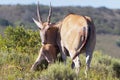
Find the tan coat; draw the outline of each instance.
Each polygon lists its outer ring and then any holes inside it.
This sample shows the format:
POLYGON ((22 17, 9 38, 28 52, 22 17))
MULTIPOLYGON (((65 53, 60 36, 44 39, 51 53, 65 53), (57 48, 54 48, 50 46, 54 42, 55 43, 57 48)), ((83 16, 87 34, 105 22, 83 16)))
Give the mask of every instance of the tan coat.
POLYGON ((59 26, 59 30, 58 37, 59 35, 57 42, 58 40, 59 49, 61 50, 62 56, 64 61, 66 61, 66 53, 68 53, 73 61, 72 66, 71 64, 72 68, 76 67, 77 70, 75 71, 79 71, 80 64, 79 55, 81 52, 85 52, 86 54, 86 72, 90 67, 90 63, 92 58, 92 54, 95 47, 96 41, 96 32, 94 24, 91 18, 87 16, 83 16, 74 14, 69 14, 69 15, 65 17, 61 23, 61 26, 59 26))

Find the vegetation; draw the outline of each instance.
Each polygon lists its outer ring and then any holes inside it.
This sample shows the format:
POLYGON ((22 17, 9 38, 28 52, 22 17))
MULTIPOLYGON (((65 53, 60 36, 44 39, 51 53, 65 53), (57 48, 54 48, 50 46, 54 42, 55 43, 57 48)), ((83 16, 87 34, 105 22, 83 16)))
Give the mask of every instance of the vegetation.
MULTIPOLYGON (((62 62, 56 61, 55 64, 49 65, 47 69, 45 69, 35 72, 31 72, 30 69, 31 67, 38 55, 38 52, 41 46, 41 42, 40 40, 39 33, 36 29, 35 25, 33 24, 32 17, 36 18, 36 5, 34 4, 32 5, 0 5, 0 80, 86 80, 84 72, 85 68, 85 56, 81 54, 80 58, 82 63, 81 69, 79 75, 76 75, 74 71, 70 68, 71 62, 71 58, 70 60, 68 56, 67 63, 65 66, 62 62)), ((96 30, 97 34, 101 34, 102 35, 97 35, 97 45, 96 49, 97 51, 95 51, 93 57, 91 70, 89 72, 87 79, 90 80, 119 80, 120 78, 120 59, 115 58, 108 56, 102 53, 104 52, 111 55, 119 58, 120 57, 119 53, 120 39, 119 40, 120 32, 120 22, 119 24, 120 18, 120 10, 118 9, 110 9, 103 7, 99 8, 87 7, 79 7, 81 6, 72 7, 68 6, 70 7, 53 7, 52 22, 56 22, 63 19, 67 14, 72 13, 80 14, 89 16, 93 18, 96 28, 96 30), (99 49, 102 51, 98 51, 99 49), (108 35, 103 35, 106 34, 108 35)), ((40 7, 41 15, 43 19, 43 21, 45 21, 48 15, 48 11, 49 7, 41 5, 40 7)), ((44 63, 43 66, 45 66, 44 63)), ((41 64, 40 67, 42 66, 41 64)))
POLYGON ((55 64, 49 65, 47 69, 45 69, 35 72, 31 72, 30 69, 35 60, 38 55, 38 51, 41 45, 40 46, 39 33, 36 31, 31 30, 27 29, 22 28, 24 27, 19 27, 19 26, 15 28, 11 27, 9 27, 5 30, 5 34, 3 37, 1 34, 0 39, 0 80, 39 80, 86 80, 84 79, 93 80, 119 80, 120 78, 120 59, 116 59, 101 53, 100 51, 95 51, 93 57, 92 64, 91 64, 92 66, 90 70, 87 78, 86 78, 84 73, 85 67, 85 57, 86 56, 82 55, 80 57, 82 64, 81 68, 79 75, 76 75, 75 71, 70 68, 71 63, 71 59, 68 57, 67 61, 67 65, 64 65, 62 62, 56 61, 55 64))
MULTIPOLYGON (((120 35, 120 26, 119 26, 120 24, 119 21, 120 21, 120 10, 119 9, 109 9, 104 7, 100 7, 100 8, 93 8, 93 7, 80 7, 80 6, 77 6, 77 7, 70 7, 69 5, 68 7, 53 7, 53 14, 52 14, 52 19, 51 18, 52 22, 56 22, 63 19, 66 15, 70 13, 76 13, 76 14, 85 15, 92 17, 95 23, 96 26, 96 29, 98 34, 104 33, 104 34, 117 34, 117 35, 120 35), (63 14, 61 15, 61 14, 63 14)), ((36 5, 34 4, 33 5, 2 5, 0 6, 0 24, 3 24, 3 22, 1 22, 1 18, 2 20, 7 20, 4 22, 5 23, 5 25, 9 23, 9 24, 13 24, 15 27, 16 25, 25 25, 25 27, 27 27, 27 28, 35 28, 35 27, 33 27, 34 24, 33 24, 33 20, 32 20, 33 17, 36 18, 36 5), (5 22, 7 22, 6 24, 5 22), (8 21, 8 22, 7 22, 8 21)), ((43 19, 43 21, 46 21, 46 19, 48 15, 48 9, 50 8, 48 6, 44 6, 42 5, 40 6, 41 7, 40 9, 41 9, 40 11, 41 11, 41 15, 43 19)), ((4 26, 0 25, 1 27, 4 27, 4 26)))
POLYGON ((101 35, 97 35, 96 49, 97 50, 101 50, 102 52, 103 53, 104 53, 113 57, 120 58, 120 52, 119 54, 120 48, 117 43, 118 40, 119 42, 120 36, 118 35, 114 35, 106 34, 108 35, 102 34, 101 35))
POLYGON ((10 27, 7 27, 4 33, 4 34, 3 38, 1 35, 0 40, 0 50, 5 50, 10 51, 10 52, 14 50, 15 51, 19 52, 30 53, 37 52, 39 48, 38 48, 41 44, 40 45, 40 40, 39 33, 37 31, 27 30, 26 30, 22 27, 18 27, 14 28, 9 26, 10 27))
POLYGON ((117 46, 119 46, 120 48, 120 40, 119 38, 116 42, 117 46))
POLYGON ((9 21, 4 19, 0 19, 0 25, 3 26, 7 26, 12 25, 9 21))

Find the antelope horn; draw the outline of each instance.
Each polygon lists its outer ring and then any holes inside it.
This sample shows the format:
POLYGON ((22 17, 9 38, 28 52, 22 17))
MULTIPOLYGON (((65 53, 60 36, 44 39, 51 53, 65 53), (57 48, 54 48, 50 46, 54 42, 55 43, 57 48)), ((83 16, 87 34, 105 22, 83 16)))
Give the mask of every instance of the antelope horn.
POLYGON ((39 2, 38 0, 37 10, 37 14, 39 22, 42 23, 42 20, 40 15, 39 6, 39 2))
POLYGON ((51 13, 52 15, 52 11, 51 2, 50 5, 49 9, 50 8, 49 10, 49 14, 47 20, 48 23, 50 23, 51 13))

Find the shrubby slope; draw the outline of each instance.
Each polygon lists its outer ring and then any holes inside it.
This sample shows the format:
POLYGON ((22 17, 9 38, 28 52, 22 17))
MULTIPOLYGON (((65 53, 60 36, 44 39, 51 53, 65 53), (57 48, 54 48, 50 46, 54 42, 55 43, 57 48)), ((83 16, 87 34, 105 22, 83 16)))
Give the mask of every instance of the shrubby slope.
MULTIPOLYGON (((85 68, 85 57, 84 55, 80 55, 80 59, 82 64, 80 72, 78 76, 75 73, 73 68, 73 71, 70 67, 71 63, 71 60, 68 56, 67 61, 67 65, 64 65, 62 62, 56 61, 55 64, 49 65, 47 69, 39 70, 41 71, 31 72, 30 69, 31 67, 38 55, 38 52, 41 45, 40 46, 39 34, 38 32, 30 30, 27 29, 27 30, 22 27, 15 27, 17 28, 8 27, 5 31, 5 36, 0 36, 0 80, 39 80, 84 80, 86 79, 85 76, 84 72, 85 68), (24 33, 24 37, 23 35, 24 33)), ((119 80, 120 78, 120 59, 116 59, 106 55, 99 51, 95 51, 93 57, 92 63, 91 64, 91 68, 88 75, 88 80, 119 80)), ((44 63, 43 65, 45 66, 44 63)))

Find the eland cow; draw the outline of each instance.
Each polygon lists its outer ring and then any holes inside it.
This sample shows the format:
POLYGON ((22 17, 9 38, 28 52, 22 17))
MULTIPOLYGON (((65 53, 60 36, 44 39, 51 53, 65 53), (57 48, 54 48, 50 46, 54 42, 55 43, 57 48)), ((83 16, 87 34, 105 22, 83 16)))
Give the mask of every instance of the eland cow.
POLYGON ((42 46, 40 50, 39 55, 34 64, 32 65, 31 70, 37 70, 38 65, 42 63, 41 62, 44 60, 47 60, 48 63, 53 63, 57 57, 57 55, 59 52, 58 46, 56 42, 57 38, 56 39, 57 34, 55 33, 59 30, 57 29, 59 28, 52 26, 55 25, 50 23, 51 12, 51 8, 50 6, 49 14, 47 20, 48 21, 43 23, 41 19, 41 16, 39 14, 39 3, 37 6, 37 13, 39 20, 38 18, 39 22, 34 19, 33 19, 36 24, 37 24, 40 31, 40 35, 42 43, 42 46), (50 27, 51 26, 53 27, 50 27))
POLYGON ((92 58, 92 54, 95 47, 96 40, 96 36, 95 27, 93 22, 91 18, 87 16, 83 16, 75 14, 70 14, 66 16, 63 20, 55 24, 51 23, 50 22, 51 15, 52 11, 51 12, 51 7, 50 5, 49 15, 47 21, 48 22, 42 22, 39 12, 39 9, 37 8, 38 21, 34 19, 33 19, 35 23, 39 28, 40 30, 40 34, 42 42, 42 44, 49 44, 47 43, 52 44, 60 46, 59 47, 60 52, 62 56, 62 58, 65 62, 66 60, 66 56, 68 53, 72 60, 72 65, 71 65, 73 69, 75 67, 78 72, 79 70, 80 64, 79 55, 80 53, 85 52, 86 54, 86 68, 85 73, 90 67, 91 60, 92 58))

